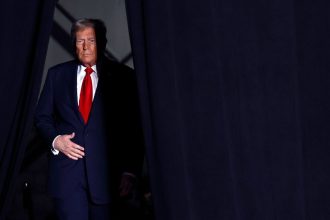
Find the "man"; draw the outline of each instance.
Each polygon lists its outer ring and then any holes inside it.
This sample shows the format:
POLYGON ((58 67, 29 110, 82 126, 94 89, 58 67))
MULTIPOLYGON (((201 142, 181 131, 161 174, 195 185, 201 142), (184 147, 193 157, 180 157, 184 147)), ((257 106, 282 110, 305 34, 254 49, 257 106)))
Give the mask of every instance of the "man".
POLYGON ((106 59, 104 53, 107 41, 106 36, 106 29, 102 21, 94 19, 79 19, 72 25, 71 34, 72 42, 75 49, 75 60, 60 64, 49 69, 46 81, 38 103, 35 118, 36 126, 51 148, 51 152, 49 167, 49 191, 54 198, 56 211, 60 219, 84 220, 91 219, 101 220, 110 218, 110 207, 114 201, 116 190, 122 196, 128 196, 132 188, 133 183, 142 162, 141 139, 141 132, 139 124, 135 82, 133 72, 130 68, 106 59))

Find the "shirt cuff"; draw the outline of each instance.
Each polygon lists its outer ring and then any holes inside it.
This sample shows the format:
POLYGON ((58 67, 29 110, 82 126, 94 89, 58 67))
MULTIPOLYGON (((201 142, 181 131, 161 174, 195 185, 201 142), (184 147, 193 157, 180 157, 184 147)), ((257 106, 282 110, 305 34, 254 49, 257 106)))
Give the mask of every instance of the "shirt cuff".
POLYGON ((62 135, 59 135, 55 137, 52 143, 51 150, 52 154, 54 155, 58 155, 59 153, 59 151, 55 149, 54 144, 56 139, 60 136, 62 135))

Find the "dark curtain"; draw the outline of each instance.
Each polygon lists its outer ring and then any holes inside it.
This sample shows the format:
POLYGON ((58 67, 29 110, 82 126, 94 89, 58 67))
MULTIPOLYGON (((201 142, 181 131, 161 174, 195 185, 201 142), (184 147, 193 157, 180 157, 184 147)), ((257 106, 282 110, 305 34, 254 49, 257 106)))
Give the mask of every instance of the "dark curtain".
POLYGON ((4 218, 6 212, 13 197, 15 181, 21 165, 28 139, 32 126, 33 115, 39 92, 48 42, 52 23, 55 0, 15 0, 2 0, 0 17, 1 23, 0 46, 1 73, 0 88, 0 100, 1 104, 0 111, 0 195, 0 219, 4 218))
POLYGON ((129 26, 135 66, 137 73, 146 143, 152 195, 157 220, 301 220, 330 219, 330 85, 329 71, 330 67, 330 25, 329 0, 284 0, 270 1, 252 0, 126 0, 129 26))

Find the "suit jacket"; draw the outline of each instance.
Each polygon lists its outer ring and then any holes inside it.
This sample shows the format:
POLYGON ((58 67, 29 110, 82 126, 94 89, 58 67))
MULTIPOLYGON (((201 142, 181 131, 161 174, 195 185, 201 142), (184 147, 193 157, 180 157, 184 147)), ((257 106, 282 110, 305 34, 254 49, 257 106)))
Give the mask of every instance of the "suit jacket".
POLYGON ((72 141, 84 147, 85 151, 85 159, 72 160, 60 152, 59 155, 50 155, 49 172, 49 191, 54 197, 63 198, 73 192, 80 181, 87 179, 89 193, 93 201, 97 203, 109 203, 113 195, 112 189, 117 189, 119 176, 123 172, 129 172, 137 174, 141 167, 142 157, 142 139, 139 119, 135 80, 133 72, 130 68, 108 60, 103 59, 97 63, 97 69, 99 80, 88 122, 85 125, 78 109, 77 94, 77 73, 78 61, 72 61, 57 65, 49 69, 46 81, 38 103, 35 118, 35 125, 50 147, 56 135, 76 133, 72 141))

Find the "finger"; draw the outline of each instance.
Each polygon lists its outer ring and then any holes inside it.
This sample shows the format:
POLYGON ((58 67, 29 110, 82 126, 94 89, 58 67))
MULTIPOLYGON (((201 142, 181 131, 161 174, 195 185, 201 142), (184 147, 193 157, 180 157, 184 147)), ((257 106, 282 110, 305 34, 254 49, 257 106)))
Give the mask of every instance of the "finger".
POLYGON ((125 188, 121 190, 122 194, 123 194, 127 195, 130 190, 127 188, 125 188))
POLYGON ((127 193, 131 190, 132 186, 133 185, 126 182, 120 185, 120 191, 123 193, 127 193))
POLYGON ((75 137, 75 132, 72 132, 70 136, 70 140, 71 139, 75 137))
POLYGON ((122 188, 126 188, 131 184, 127 181, 122 181, 120 187, 122 188))
POLYGON ((124 190, 120 190, 120 196, 127 196, 128 195, 128 191, 124 190))
POLYGON ((84 151, 84 148, 81 146, 72 142, 73 143, 72 146, 74 149, 78 149, 82 151, 84 151))
POLYGON ((120 195, 122 196, 126 196, 130 193, 131 189, 132 188, 127 187, 126 189, 126 187, 120 190, 120 195))
POLYGON ((65 155, 71 159, 76 160, 80 159, 76 157, 71 155, 69 152, 68 154, 65 155))
POLYGON ((68 140, 69 140, 73 137, 73 133, 69 134, 62 135, 63 137, 63 139, 68 140))
POLYGON ((81 150, 74 147, 70 147, 69 151, 68 152, 68 153, 73 154, 77 156, 77 155, 81 156, 81 157, 85 155, 84 153, 85 152, 81 150))
POLYGON ((79 149, 73 149, 72 152, 76 154, 81 156, 81 157, 85 156, 85 155, 84 151, 83 151, 79 149))
POLYGON ((85 155, 84 150, 84 148, 76 144, 75 144, 73 145, 72 146, 72 151, 80 155, 84 156, 85 155))
POLYGON ((70 152, 69 155, 72 155, 70 156, 80 159, 84 157, 78 153, 74 152, 70 152))

